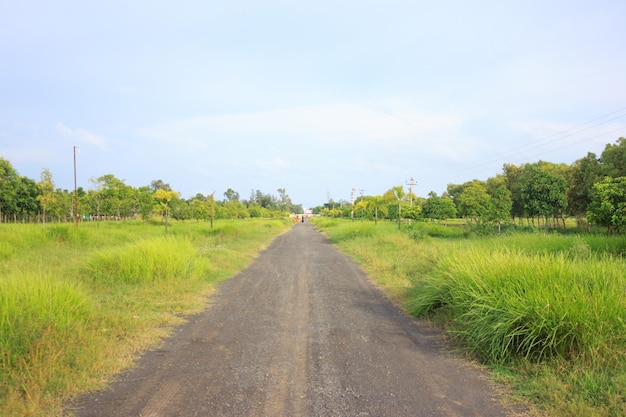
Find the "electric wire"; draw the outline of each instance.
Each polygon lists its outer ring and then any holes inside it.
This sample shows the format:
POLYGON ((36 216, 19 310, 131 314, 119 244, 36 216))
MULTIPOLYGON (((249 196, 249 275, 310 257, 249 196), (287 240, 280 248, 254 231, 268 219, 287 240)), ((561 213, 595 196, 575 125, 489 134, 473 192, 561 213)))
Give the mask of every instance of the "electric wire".
POLYGON ((497 162, 502 163, 512 163, 531 159, 589 141, 622 130, 626 130, 626 126, 622 126, 618 128, 588 137, 581 140, 563 145, 556 148, 544 150, 538 153, 529 154, 530 151, 535 151, 563 140, 571 138, 593 129, 622 118, 626 116, 626 106, 602 115, 575 126, 532 141, 528 143, 515 147, 463 166, 442 171, 437 174, 438 177, 451 176, 474 170, 497 162), (515 157, 521 152, 525 153, 523 158, 515 157), (500 162, 508 158, 514 158, 514 161, 500 162))

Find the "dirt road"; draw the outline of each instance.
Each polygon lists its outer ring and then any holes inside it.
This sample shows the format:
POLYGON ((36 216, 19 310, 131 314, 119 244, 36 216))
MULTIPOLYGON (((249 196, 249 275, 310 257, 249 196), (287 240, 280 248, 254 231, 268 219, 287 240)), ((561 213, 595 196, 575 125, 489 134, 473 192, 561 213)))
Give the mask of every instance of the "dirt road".
POLYGON ((494 399, 488 381, 480 371, 457 358, 443 348, 439 336, 415 321, 402 315, 370 282, 367 277, 349 258, 338 251, 309 223, 299 223, 279 238, 247 269, 220 285, 210 307, 176 330, 160 349, 147 353, 139 360, 137 368, 121 375, 109 390, 83 396, 67 407, 67 415, 101 417, 284 416, 471 416, 492 417, 509 415, 494 399))

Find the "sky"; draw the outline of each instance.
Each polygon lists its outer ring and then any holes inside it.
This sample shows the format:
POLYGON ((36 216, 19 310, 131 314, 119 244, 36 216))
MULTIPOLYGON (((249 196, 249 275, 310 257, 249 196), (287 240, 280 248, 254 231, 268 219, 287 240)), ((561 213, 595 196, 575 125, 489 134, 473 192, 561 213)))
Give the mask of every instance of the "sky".
POLYGON ((154 180, 162 180, 186 198, 214 193, 219 201, 230 187, 246 200, 254 189, 274 195, 283 187, 294 203, 312 207, 361 195, 379 195, 399 184, 425 198, 431 190, 440 195, 448 185, 497 176, 505 163, 519 164, 545 161, 570 164, 592 152, 599 156, 606 145, 626 135, 626 5, 623 0, 428 1, 420 0, 358 0, 299 2, 278 0, 168 1, 0 0, 0 157, 7 159, 20 175, 39 181, 43 169, 49 169, 58 188, 74 190, 74 146, 78 187, 92 188, 90 180, 110 173, 134 187, 148 186, 154 180))

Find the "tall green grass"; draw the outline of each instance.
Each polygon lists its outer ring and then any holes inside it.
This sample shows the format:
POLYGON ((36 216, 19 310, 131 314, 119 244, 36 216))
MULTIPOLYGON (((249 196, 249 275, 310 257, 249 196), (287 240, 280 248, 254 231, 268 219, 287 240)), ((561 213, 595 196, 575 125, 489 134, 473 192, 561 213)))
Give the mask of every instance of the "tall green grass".
POLYGON ((88 261, 82 271, 84 278, 94 282, 107 284, 132 283, 144 284, 159 280, 175 280, 197 278, 203 276, 205 271, 200 264, 201 259, 196 256, 196 248, 189 239, 177 237, 168 238, 162 237, 160 238, 153 238, 111 247, 97 252, 88 261))
POLYGON ((44 274, 32 273, 19 274, 13 273, 2 278, 0 288, 0 382, 0 399, 3 403, 0 407, 0 415, 27 415, 35 411, 40 403, 72 383, 67 376, 74 369, 79 369, 89 358, 79 353, 83 348, 80 335, 94 312, 94 304, 84 289, 69 280, 44 274), (5 404, 9 409, 2 413, 5 404))
POLYGON ((419 223, 399 231, 392 225, 380 222, 378 226, 366 223, 312 220, 343 250, 354 258, 400 304, 412 314, 434 320, 455 336, 459 346, 494 370, 494 375, 504 378, 517 389, 517 393, 550 416, 613 417, 626 415, 626 284, 625 237, 594 234, 561 233, 532 230, 526 233, 509 233, 498 236, 481 236, 465 233, 460 229, 438 234, 419 223))
POLYGON ((608 257, 597 259, 576 259, 565 253, 541 255, 501 249, 486 251, 476 247, 443 257, 430 275, 420 280, 410 303, 410 311, 417 316, 438 312, 453 321, 455 333, 467 343, 473 353, 490 363, 510 362, 520 357, 537 362, 557 356, 565 358, 581 355, 592 360, 613 355, 626 347, 626 283, 626 264, 623 259, 608 257))
POLYGON ((138 352, 154 345, 188 314, 202 309, 215 283, 230 276, 247 265, 275 236, 288 229, 292 223, 285 219, 216 222, 214 229, 205 223, 172 223, 167 237, 160 225, 127 222, 81 224, 78 229, 71 225, 0 225, 0 416, 58 416, 63 399, 83 391, 101 387, 111 375, 130 365, 138 352))

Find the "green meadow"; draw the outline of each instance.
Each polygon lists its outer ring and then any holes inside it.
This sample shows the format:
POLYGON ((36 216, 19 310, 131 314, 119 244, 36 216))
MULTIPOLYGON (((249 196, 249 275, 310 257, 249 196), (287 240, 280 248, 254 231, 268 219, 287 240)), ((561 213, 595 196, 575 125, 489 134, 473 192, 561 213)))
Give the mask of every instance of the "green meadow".
POLYGON ((322 218, 315 220, 317 227, 364 268, 397 304, 402 305, 408 313, 433 321, 449 335, 455 347, 488 368, 495 379, 511 387, 512 400, 524 402, 541 415, 557 416, 614 417, 626 415, 626 248, 626 237, 533 230, 505 233, 498 236, 476 236, 460 225, 447 226, 426 222, 416 222, 398 231, 396 223, 377 223, 322 218))
POLYGON ((286 219, 218 221, 212 229, 208 223, 182 222, 171 224, 167 236, 162 225, 137 222, 104 222, 80 224, 78 228, 70 224, 0 224, 0 416, 60 416, 62 401, 87 390, 101 388, 112 375, 130 366, 139 352, 154 346, 188 315, 203 310, 216 283, 244 268, 273 238, 287 230, 293 222, 286 219))

